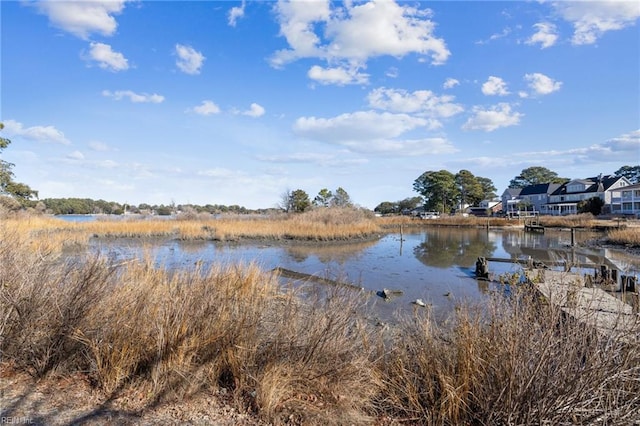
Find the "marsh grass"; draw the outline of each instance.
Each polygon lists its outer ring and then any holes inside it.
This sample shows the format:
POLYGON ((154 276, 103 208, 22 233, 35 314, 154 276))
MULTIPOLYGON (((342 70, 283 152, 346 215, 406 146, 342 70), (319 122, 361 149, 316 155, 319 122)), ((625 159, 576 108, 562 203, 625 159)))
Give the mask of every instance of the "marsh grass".
POLYGON ((281 288, 276 276, 251 264, 201 267, 185 271, 171 271, 156 267, 151 259, 116 265, 101 257, 89 256, 66 263, 52 261, 30 247, 28 239, 3 227, 0 242, 0 298, 3 308, 0 320, 0 361, 41 380, 51 375, 72 376, 81 372, 108 400, 134 388, 144 395, 149 406, 194 395, 203 390, 224 390, 240 409, 251 411, 267 420, 282 423, 295 419, 301 423, 361 423, 367 418, 373 389, 368 385, 372 371, 367 368, 370 350, 365 343, 370 340, 357 312, 363 300, 350 295, 346 290, 335 289, 302 302, 296 290, 281 288))
POLYGON ((428 309, 420 308, 401 318, 396 326, 376 327, 366 322, 366 298, 359 292, 336 287, 302 295, 299 288, 282 286, 275 276, 252 264, 197 266, 189 270, 166 270, 147 258, 117 265, 104 258, 88 255, 64 262, 59 256, 33 243, 34 235, 17 231, 3 224, 0 228, 0 359, 2 368, 15 368, 45 381, 49 376, 85 377, 107 401, 129 392, 136 392, 148 407, 223 389, 235 406, 274 424, 371 424, 382 418, 409 424, 630 424, 640 421, 640 348, 636 329, 619 336, 598 334, 593 328, 567 319, 558 308, 544 303, 524 286, 510 299, 497 294, 481 306, 459 305, 446 322, 436 322, 428 309))
POLYGON ((384 229, 397 228, 401 225, 409 227, 447 226, 454 227, 487 227, 487 225, 491 227, 510 227, 518 224, 518 221, 510 220, 505 218, 493 217, 482 217, 470 216, 466 217, 459 215, 451 216, 443 215, 436 219, 422 219, 409 216, 387 216, 376 218, 376 220, 384 229))
POLYGON ((631 228, 611 230, 607 232, 606 238, 609 243, 616 244, 632 246, 636 247, 640 247, 640 227, 631 227, 631 228))
POLYGON ((382 404, 396 410, 390 415, 418 423, 441 424, 631 424, 640 420, 640 358, 638 341, 613 338, 596 333, 594 329, 569 319, 557 307, 541 303, 535 295, 524 291, 514 300, 493 299, 488 306, 478 310, 468 306, 459 308, 448 326, 436 325, 429 316, 415 316, 406 320, 401 328, 399 339, 403 343, 380 359, 379 368, 382 373, 382 404))
POLYGON ((331 208, 314 210, 303 214, 260 216, 223 215, 219 218, 214 218, 210 215, 192 215, 182 216, 177 219, 129 218, 107 219, 74 223, 45 216, 12 217, 4 220, 6 225, 17 232, 34 237, 33 241, 60 250, 72 246, 85 246, 91 237, 104 238, 172 238, 182 240, 202 240, 233 241, 244 238, 254 239, 327 241, 361 239, 373 236, 380 232, 380 228, 369 214, 360 209, 350 208, 331 208))
POLYGON ((574 228, 578 227, 581 228, 592 228, 599 225, 599 223, 592 214, 588 213, 583 214, 560 216, 540 216, 540 225, 547 227, 574 228))

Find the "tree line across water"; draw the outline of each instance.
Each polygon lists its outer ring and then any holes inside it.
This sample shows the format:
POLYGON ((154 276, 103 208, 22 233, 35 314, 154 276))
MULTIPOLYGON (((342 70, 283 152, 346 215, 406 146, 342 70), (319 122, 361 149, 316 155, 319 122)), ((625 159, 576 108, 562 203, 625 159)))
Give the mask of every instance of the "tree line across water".
MULTIPOLYGON (((379 213, 384 214, 399 213, 406 210, 411 210, 419 206, 423 205, 426 210, 447 213, 455 210, 462 206, 477 206, 483 200, 491 200, 497 198, 496 189, 491 179, 475 175, 467 170, 460 170, 456 175, 444 169, 437 171, 427 171, 420 175, 413 183, 413 188, 420 196, 393 202, 385 201, 379 204, 374 210, 379 213)), ((555 172, 539 165, 523 169, 521 173, 510 181, 509 188, 524 188, 531 185, 551 183, 562 184, 572 179, 561 177, 555 172)), ((618 176, 626 177, 632 184, 640 183, 640 165, 630 166, 626 165, 618 169, 614 174, 618 176)), ((598 209, 598 200, 585 200, 583 210, 593 212, 598 209)))
MULTIPOLYGON (((28 185, 14 180, 13 164, 0 159, 0 210, 16 211, 24 208, 55 214, 108 214, 143 213, 162 215, 171 215, 178 212, 207 213, 213 214, 226 213, 265 213, 275 209, 265 209, 251 210, 239 205, 231 205, 207 204, 203 206, 190 204, 176 206, 173 202, 169 205, 151 205, 144 203, 139 205, 123 204, 116 202, 83 198, 49 198, 38 201, 38 191, 33 189, 28 185)), ((475 175, 467 170, 461 170, 455 174, 446 170, 424 172, 413 183, 413 188, 420 196, 406 198, 399 201, 383 201, 373 210, 383 214, 398 213, 421 206, 430 211, 449 212, 463 206, 476 206, 483 200, 490 200, 497 197, 496 188, 491 179, 475 175)), ((289 213, 300 213, 315 207, 349 207, 353 205, 350 195, 341 186, 334 191, 324 188, 312 199, 304 189, 287 190, 282 194, 277 208, 289 213)), ((519 188, 542 183, 565 183, 571 179, 560 177, 556 172, 539 165, 525 169, 510 181, 509 188, 519 188)), ((625 165, 616 171, 615 176, 624 176, 632 183, 640 183, 640 165, 631 166, 625 165)), ((0 137, 0 153, 12 142, 8 139, 0 137)), ((5 127, 0 121, 0 131, 5 127)))

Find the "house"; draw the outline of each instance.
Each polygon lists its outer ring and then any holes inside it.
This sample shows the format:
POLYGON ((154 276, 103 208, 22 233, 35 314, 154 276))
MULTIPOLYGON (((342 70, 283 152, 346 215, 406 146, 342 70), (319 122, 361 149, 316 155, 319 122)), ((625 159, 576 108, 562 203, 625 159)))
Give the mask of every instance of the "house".
POLYGON ((502 210, 502 202, 499 198, 495 200, 483 200, 480 202, 478 207, 469 207, 467 210, 469 214, 476 216, 492 216, 496 214, 502 210))
POLYGON ((619 176, 608 175, 604 176, 600 175, 596 177, 584 179, 576 179, 562 185, 558 188, 549 196, 549 200, 541 212, 545 214, 558 215, 578 214, 578 203, 598 196, 604 202, 602 213, 608 214, 614 211, 622 209, 622 204, 621 197, 614 197, 613 193, 620 189, 632 185, 627 178, 619 176))
POLYGON ((518 204, 522 200, 518 197, 521 191, 521 188, 507 188, 503 193, 501 197, 502 201, 502 209, 506 214, 518 212, 518 204))
POLYGON ((560 188, 562 184, 546 183, 542 183, 540 184, 530 185, 522 189, 519 195, 520 203, 527 206, 524 210, 536 212, 543 214, 548 214, 545 207, 550 202, 550 195, 560 188))
POLYGON ((631 215, 640 218, 640 184, 634 184, 611 190, 611 209, 610 213, 614 214, 631 215))

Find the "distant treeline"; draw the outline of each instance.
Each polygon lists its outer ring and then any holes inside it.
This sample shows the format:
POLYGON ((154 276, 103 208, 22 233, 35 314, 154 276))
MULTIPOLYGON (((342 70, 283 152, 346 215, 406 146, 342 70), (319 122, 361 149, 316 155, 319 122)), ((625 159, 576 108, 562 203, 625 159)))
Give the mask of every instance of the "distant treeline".
POLYGON ((119 215, 127 213, 142 214, 173 215, 181 212, 198 213, 208 213, 212 214, 229 213, 247 214, 252 213, 263 213, 267 210, 251 210, 239 205, 233 205, 229 206, 214 204, 208 204, 203 206, 190 204, 180 205, 171 204, 169 205, 152 205, 144 203, 139 205, 125 204, 102 200, 96 200, 85 198, 48 198, 40 200, 44 205, 47 213, 58 215, 63 214, 110 214, 119 215))

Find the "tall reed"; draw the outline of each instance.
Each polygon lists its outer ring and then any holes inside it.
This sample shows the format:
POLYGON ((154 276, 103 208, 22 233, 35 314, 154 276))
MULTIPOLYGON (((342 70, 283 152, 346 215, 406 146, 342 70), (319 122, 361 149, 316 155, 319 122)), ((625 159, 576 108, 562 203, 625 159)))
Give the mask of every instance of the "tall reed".
POLYGON ((616 244, 632 246, 636 247, 640 247, 640 227, 631 227, 631 228, 611 230, 607 232, 606 239, 609 243, 616 244))
POLYGON ((487 306, 477 309, 467 306, 461 306, 448 326, 436 325, 429 315, 419 315, 406 319, 399 333, 399 341, 403 343, 385 354, 378 363, 382 390, 379 403, 391 411, 390 415, 423 424, 627 424, 640 420, 640 345, 635 334, 639 329, 637 322, 635 331, 621 331, 629 340, 613 335, 601 335, 588 325, 569 320, 558 307, 539 303, 538 295, 523 289, 516 299, 493 298, 487 306))
POLYGON ((20 232, 3 224, 0 232, 0 368, 25 371, 42 380, 53 375, 86 377, 107 401, 134 389, 145 395, 142 409, 209 391, 225 389, 235 405, 273 424, 371 424, 381 419, 412 424, 634 424, 640 421, 640 328, 620 330, 618 334, 602 334, 589 326, 570 319, 556 306, 543 303, 526 285, 513 290, 510 299, 498 293, 479 306, 459 305, 447 322, 436 322, 428 309, 416 307, 412 315, 400 317, 398 324, 378 328, 367 321, 367 295, 350 289, 336 288, 301 293, 302 288, 283 286, 275 276, 252 264, 196 266, 183 270, 166 270, 148 259, 116 264, 96 255, 77 256, 68 261, 34 242, 34 234, 20 232))

